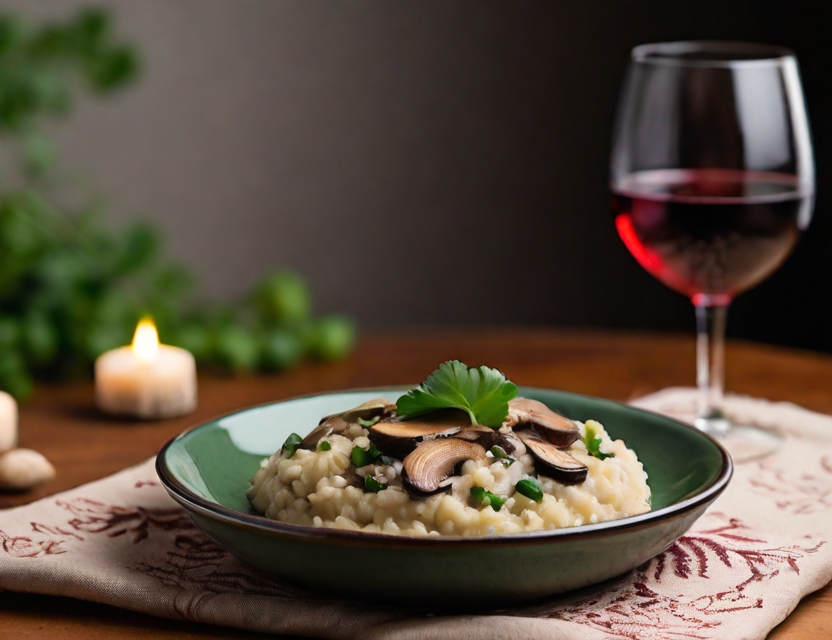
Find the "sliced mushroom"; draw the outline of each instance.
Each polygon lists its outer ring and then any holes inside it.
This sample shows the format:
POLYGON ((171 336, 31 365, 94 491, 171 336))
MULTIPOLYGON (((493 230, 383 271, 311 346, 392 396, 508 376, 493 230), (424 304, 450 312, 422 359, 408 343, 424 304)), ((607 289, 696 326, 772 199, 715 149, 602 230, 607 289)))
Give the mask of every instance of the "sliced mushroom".
POLYGON ((541 436, 557 447, 566 448, 580 438, 580 433, 576 424, 571 420, 553 411, 541 402, 525 398, 515 398, 509 402, 508 425, 518 430, 528 427, 536 427, 541 436))
POLYGON ((536 471, 540 474, 550 477, 563 484, 578 484, 584 482, 588 471, 587 467, 568 454, 530 430, 524 430, 516 433, 534 458, 536 471))
POLYGON ((451 426, 440 424, 401 422, 380 422, 370 427, 370 439, 383 454, 401 460, 417 447, 420 443, 440 438, 445 438, 457 435, 464 429, 460 426, 451 426))
POLYGON ((346 430, 349 425, 340 415, 336 415, 328 417, 302 439, 299 448, 313 450, 317 447, 318 442, 323 438, 335 434, 339 434, 346 430))
POLYGON ((456 437, 478 443, 487 450, 496 445, 501 447, 505 452, 510 454, 514 451, 515 447, 509 438, 489 427, 475 426, 464 428, 456 437))
POLYGON ((318 426, 311 432, 304 437, 299 446, 301 448, 313 450, 321 439, 333 434, 338 434, 346 430, 350 423, 356 422, 360 418, 364 420, 369 420, 377 416, 381 418, 392 414, 396 410, 396 405, 382 398, 377 398, 366 402, 352 409, 341 413, 329 415, 322 418, 318 426))
POLYGON ((470 420, 465 412, 454 410, 441 410, 430 414, 407 420, 393 419, 381 421, 369 428, 371 441, 385 454, 401 460, 413 450, 419 443, 437 438, 443 438, 457 435, 470 425, 470 420))
POLYGON ((443 482, 453 474, 458 465, 469 459, 486 460, 486 451, 482 446, 476 443, 455 438, 433 440, 421 443, 404 459, 402 479, 405 486, 421 494, 429 494, 434 493, 443 488, 443 482))
POLYGON ((360 418, 364 420, 370 420, 376 417, 383 418, 393 414, 396 409, 396 405, 382 398, 376 398, 366 402, 355 408, 339 414, 343 419, 349 423, 355 422, 360 418))

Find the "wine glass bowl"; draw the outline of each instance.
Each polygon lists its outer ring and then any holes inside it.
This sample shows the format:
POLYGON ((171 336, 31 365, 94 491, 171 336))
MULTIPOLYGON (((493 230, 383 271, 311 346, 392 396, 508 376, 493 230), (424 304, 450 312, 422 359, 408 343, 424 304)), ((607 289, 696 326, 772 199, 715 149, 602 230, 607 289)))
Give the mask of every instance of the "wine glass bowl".
POLYGON ((627 176, 613 187, 613 207, 617 231, 630 252, 645 269, 669 287, 687 296, 695 303, 706 296, 710 304, 727 304, 738 294, 756 285, 778 268, 792 250, 800 234, 799 214, 809 196, 801 192, 794 178, 786 174, 709 168, 701 169, 644 171, 627 176))
POLYGON ((811 220, 814 196, 814 170, 811 141, 796 58, 787 48, 749 43, 696 41, 644 45, 634 48, 620 98, 611 157, 610 184, 615 225, 621 239, 641 266, 664 284, 691 299, 697 314, 697 384, 700 390, 697 426, 716 435, 725 435, 732 427, 722 414, 723 350, 726 309, 735 296, 761 282, 782 264, 811 220))

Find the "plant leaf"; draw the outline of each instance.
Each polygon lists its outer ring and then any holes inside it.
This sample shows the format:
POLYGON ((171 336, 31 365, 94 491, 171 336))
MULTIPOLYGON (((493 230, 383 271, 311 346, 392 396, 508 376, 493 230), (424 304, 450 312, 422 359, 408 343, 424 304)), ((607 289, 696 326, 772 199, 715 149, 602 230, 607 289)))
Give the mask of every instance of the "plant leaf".
POLYGON ((508 401, 517 396, 517 387, 504 376, 499 370, 483 366, 471 368, 459 361, 455 360, 443 363, 417 388, 400 397, 397 402, 397 413, 403 420, 441 409, 452 408, 460 409, 468 413, 473 424, 498 428, 508 415, 508 401))

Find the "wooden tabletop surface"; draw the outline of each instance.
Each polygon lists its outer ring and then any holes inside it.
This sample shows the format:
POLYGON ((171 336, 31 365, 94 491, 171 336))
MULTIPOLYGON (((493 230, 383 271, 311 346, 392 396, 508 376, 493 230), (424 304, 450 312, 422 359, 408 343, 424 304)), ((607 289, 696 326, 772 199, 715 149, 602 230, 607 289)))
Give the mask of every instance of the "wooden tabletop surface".
MULTIPOLYGON (((20 446, 37 449, 49 458, 57 469, 57 478, 32 492, 16 495, 0 494, 0 508, 12 507, 100 478, 154 455, 167 440, 187 428, 215 416, 248 406, 298 395, 336 389, 414 383, 422 380, 439 362, 450 358, 497 367, 518 384, 556 388, 624 401, 668 386, 690 386, 694 379, 694 341, 692 336, 516 329, 490 330, 467 329, 372 335, 362 338, 354 354, 347 361, 331 364, 309 364, 281 375, 237 378, 200 377, 200 406, 196 412, 184 418, 155 422, 135 422, 105 418, 95 410, 91 383, 39 387, 20 411, 20 446)), ((266 638, 259 634, 160 619, 87 602, 29 594, 3 593, 0 597, 0 629, 2 638, 82 638, 89 640, 112 638, 266 638)), ((832 414, 832 356, 739 342, 729 342, 727 354, 727 386, 730 391, 776 400, 788 400, 817 411, 832 414)), ((828 640, 832 635, 832 589, 831 585, 805 598, 793 613, 768 636, 776 640, 828 640)))

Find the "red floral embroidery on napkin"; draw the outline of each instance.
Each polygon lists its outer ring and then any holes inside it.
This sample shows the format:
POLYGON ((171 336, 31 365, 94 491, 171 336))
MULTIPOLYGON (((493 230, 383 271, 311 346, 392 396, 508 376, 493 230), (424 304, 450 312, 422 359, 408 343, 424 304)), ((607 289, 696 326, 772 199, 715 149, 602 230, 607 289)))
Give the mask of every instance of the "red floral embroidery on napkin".
MULTIPOLYGON (((220 593, 235 593, 290 597, 297 597, 303 594, 262 576, 238 561, 202 532, 184 510, 178 507, 165 508, 121 507, 82 497, 78 497, 68 501, 56 500, 55 504, 71 517, 63 523, 32 522, 31 529, 43 539, 26 536, 12 536, 0 531, 3 550, 17 558, 37 558, 42 556, 69 553, 77 548, 64 546, 70 541, 86 543, 90 537, 103 535, 109 538, 125 538, 135 550, 128 557, 135 562, 129 569, 142 573, 183 592, 200 592, 202 597, 220 593), (149 544, 145 551, 143 544, 149 544)), ((202 601, 198 599, 179 612, 184 618, 193 619, 192 608, 202 601)), ((137 489, 157 483, 139 481, 133 486, 137 489)))
POLYGON ((715 527, 680 537, 667 549, 616 583, 604 585, 599 591, 572 599, 568 605, 543 616, 573 622, 635 640, 703 639, 709 637, 701 632, 722 625, 719 617, 765 606, 763 596, 747 596, 746 589, 750 584, 770 579, 784 570, 799 572, 798 560, 817 551, 826 543, 822 540, 809 547, 794 545, 772 546, 754 534, 738 520, 714 511, 709 516, 723 522, 715 527), (682 594, 670 595, 679 589, 666 583, 671 578, 691 581, 682 594), (718 579, 713 575, 719 567, 733 569, 730 573, 721 573, 718 579))
POLYGON ((785 512, 796 515, 808 514, 828 510, 832 505, 832 457, 823 456, 816 460, 806 460, 804 466, 797 470, 781 467, 776 458, 766 459, 758 463, 756 474, 749 478, 749 483, 757 492, 772 497, 775 507, 785 512))
MULTIPOLYGON (((6 553, 15 558, 34 558, 46 555, 54 555, 67 552, 61 548, 61 541, 49 540, 36 541, 27 536, 10 536, 0 529, 0 541, 2 541, 2 548, 6 553)), ((33 523, 33 527, 40 526, 33 523)), ((36 527, 36 531, 40 532, 36 527)))

